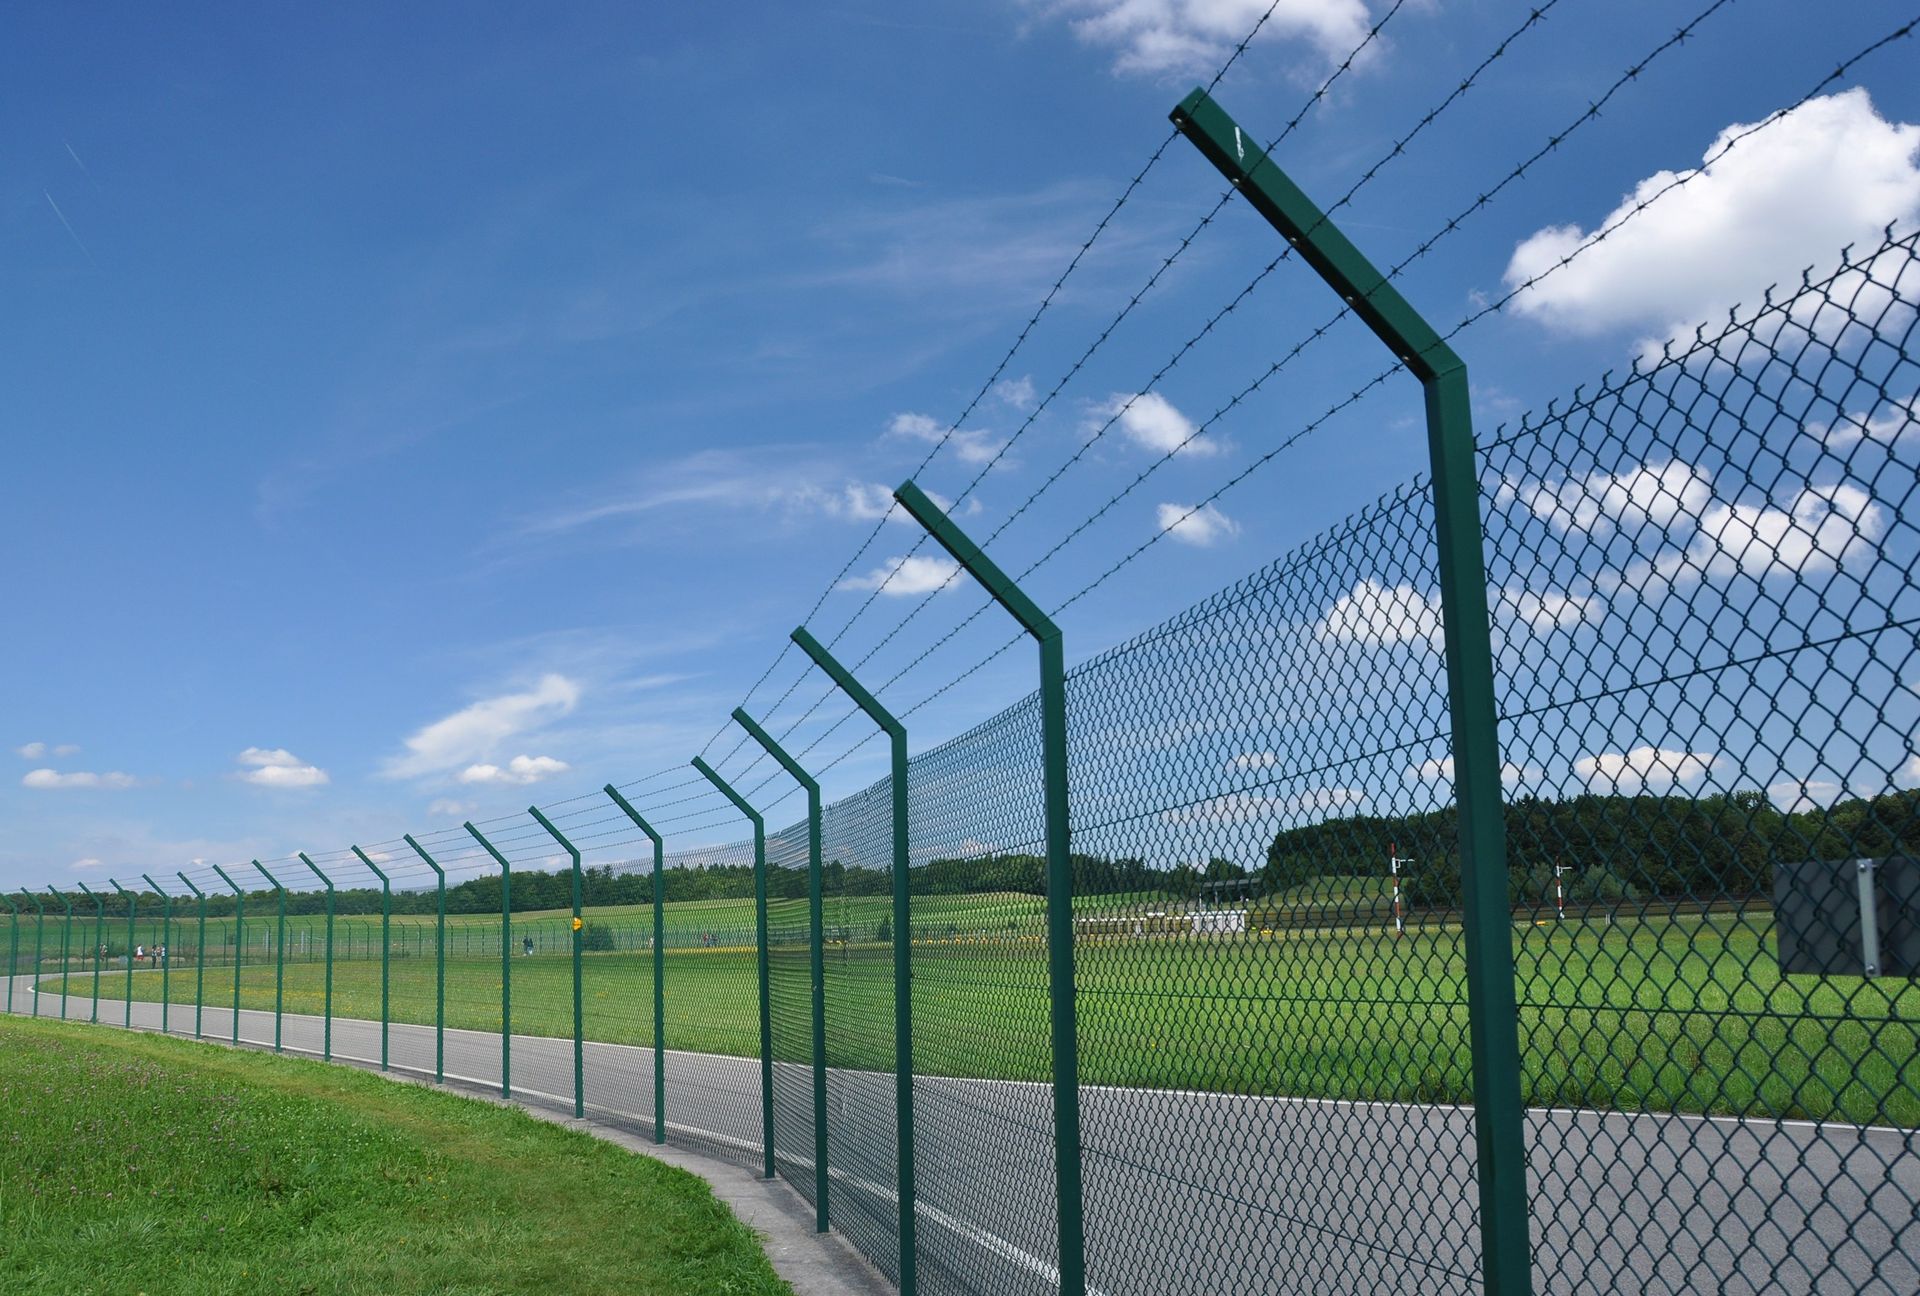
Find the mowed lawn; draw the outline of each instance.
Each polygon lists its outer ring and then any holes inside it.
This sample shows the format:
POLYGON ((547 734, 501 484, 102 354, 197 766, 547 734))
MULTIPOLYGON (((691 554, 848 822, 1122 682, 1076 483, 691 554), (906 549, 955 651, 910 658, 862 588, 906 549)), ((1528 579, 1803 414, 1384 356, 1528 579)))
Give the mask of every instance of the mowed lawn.
MULTIPOLYGON (((1764 923, 1717 916, 1520 928, 1516 933, 1524 1093, 1531 1104, 1746 1114, 1920 1126, 1920 987, 1905 981, 1781 976, 1764 923)), ((1468 1101, 1471 1096, 1463 949, 1459 929, 1440 926, 1393 939, 1386 931, 1334 929, 1227 938, 1081 938, 1077 951, 1082 1079, 1089 1083, 1350 1099, 1468 1101)), ((915 1065, 925 1074, 1040 1080, 1048 1077, 1048 1002, 1044 945, 1020 932, 922 941, 914 951, 915 1065)), ((666 1046, 751 1057, 758 1051, 757 992, 751 948, 670 949, 666 956, 666 1046)), ((826 961, 830 1065, 884 1070, 892 1067, 892 970, 887 948, 870 943, 829 946, 826 961)), ((647 1046, 653 1043, 650 953, 591 954, 584 959, 585 1030, 590 1039, 647 1046)), ((571 960, 559 953, 512 959, 513 1028, 518 1034, 571 1034, 571 960)), ((446 1020, 449 1027, 499 1030, 501 967, 498 956, 448 962, 446 1020)), ((784 1060, 808 1060, 806 951, 776 946, 772 966, 776 1050, 784 1060)), ((434 1018, 433 959, 401 958, 391 963, 393 1020, 430 1024, 434 1018)), ((336 964, 333 1009, 338 1016, 379 1017, 378 960, 336 964)), ((285 1010, 317 1014, 323 1009, 322 968, 293 962, 286 967, 285 1010)), ((273 1008, 272 965, 243 968, 242 1006, 273 1008)), ((231 968, 208 968, 206 1003, 231 1003, 231 968)), ((175 967, 170 992, 176 1003, 193 1001, 193 969, 175 967)), ((136 998, 158 999, 160 975, 135 974, 136 998)), ((124 971, 102 977, 103 1002, 124 996, 124 971)), ((91 994, 91 977, 74 976, 73 993, 91 994)))
POLYGON ((265 1292, 437 1296, 507 1292, 614 1292, 771 1296, 791 1290, 773 1273, 753 1236, 692 1176, 520 1113, 336 1067, 143 1035, 0 1018, 0 1109, 9 1115, 0 1145, 0 1289, 16 1296, 86 1293, 213 1294, 265 1292))

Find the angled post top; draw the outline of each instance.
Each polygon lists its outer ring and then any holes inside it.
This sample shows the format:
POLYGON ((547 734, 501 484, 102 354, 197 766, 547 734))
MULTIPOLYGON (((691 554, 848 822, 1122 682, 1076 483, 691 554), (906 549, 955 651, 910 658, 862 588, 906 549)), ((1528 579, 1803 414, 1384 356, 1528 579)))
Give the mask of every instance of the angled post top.
POLYGON ((615 786, 610 783, 604 786, 603 790, 609 797, 650 839, 656 848, 663 848, 663 838, 630 803, 615 786))
POLYGON ((278 881, 256 858, 251 861, 252 866, 264 876, 272 887, 284 894, 285 889, 278 881))
POLYGON ((350 849, 371 872, 382 882, 383 886, 388 884, 389 878, 358 845, 351 845, 350 849))
POLYGON ((943 549, 987 590, 990 596, 1017 619, 1031 636, 1039 640, 1058 639, 1061 633, 1057 625, 968 535, 911 479, 894 491, 894 497, 943 549))
POLYGON ((811 795, 818 796, 819 784, 794 758, 741 707, 735 707, 731 717, 743 728, 811 795))
POLYGON ((1172 122, 1257 210, 1412 372, 1424 382, 1465 367, 1460 358, 1390 282, 1241 127, 1203 90, 1195 89, 1170 112, 1172 122))
POLYGON ((319 868, 305 852, 298 852, 297 856, 322 882, 326 889, 330 891, 334 889, 333 883, 319 868))
POLYGON ((511 867, 510 863, 506 858, 469 820, 462 825, 501 866, 504 871, 510 871, 511 867))
POLYGON ((876 724, 896 740, 905 741, 905 726, 896 718, 822 645, 802 625, 792 632, 791 638, 841 689, 847 693, 876 724))
POLYGON ((437 876, 444 880, 444 871, 427 851, 409 834, 403 834, 403 838, 410 847, 423 860, 433 869, 437 876))
POLYGON ((204 897, 204 893, 191 881, 187 878, 184 872, 177 872, 176 875, 189 889, 196 897, 204 897))
POLYGON ((548 818, 537 806, 530 806, 528 812, 571 856, 576 866, 580 863, 581 853, 571 842, 548 818))
POLYGON ((701 774, 753 823, 757 831, 764 828, 764 820, 760 813, 735 790, 701 758, 695 757, 691 763, 701 774))

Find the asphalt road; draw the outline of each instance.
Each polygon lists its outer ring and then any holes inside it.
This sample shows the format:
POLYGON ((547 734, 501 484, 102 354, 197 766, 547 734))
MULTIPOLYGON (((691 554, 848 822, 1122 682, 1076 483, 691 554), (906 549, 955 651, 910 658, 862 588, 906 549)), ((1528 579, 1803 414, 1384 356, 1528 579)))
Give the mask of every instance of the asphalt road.
MULTIPOLYGON (((1464 1293, 1480 1291, 1472 1113, 1456 1106, 1290 1100, 1088 1086, 1082 1093, 1089 1284, 1109 1296, 1281 1292, 1464 1293)), ((1536 1292, 1587 1295, 1649 1292, 1911 1296, 1920 1291, 1920 1141, 1915 1132, 1820 1123, 1536 1110, 1527 1114, 1536 1292)), ((1050 1101, 1043 1085, 924 1077, 915 1082, 921 1290, 991 1296, 1056 1289, 1050 1101)), ((893 1078, 885 1073, 829 1071, 830 1202, 834 1223, 889 1272, 896 1272, 893 1078)), ((758 1166, 761 1125, 757 1061, 667 1051, 669 1140, 758 1166)), ((652 1051, 640 1047, 587 1043, 584 1088, 590 1115, 651 1128, 652 1051)), ((810 1078, 805 1066, 776 1067, 775 1144, 781 1174, 806 1190, 813 1180, 810 1078)), ((511 1072, 515 1097, 545 1105, 572 1104, 572 1040, 513 1036, 511 1072)), ((446 1031, 446 1075, 459 1082, 498 1088, 503 1050, 497 1034, 446 1031)), ((396 1023, 388 1034, 392 1067, 432 1074, 434 1030, 396 1023)), ((331 1040, 336 1060, 378 1064, 379 1023, 336 1019, 331 1040)), ((322 1019, 288 1014, 281 1025, 286 1050, 318 1055, 324 1046, 322 1019)), ((272 1046, 273 1013, 241 1011, 240 1042, 272 1046)), ((201 1026, 208 1039, 232 1038, 232 1012, 207 1005, 201 1026)), ((161 1005, 134 1003, 132 1025, 159 1029, 161 1005)), ((169 1032, 192 1035, 194 1008, 171 1006, 169 1032)), ((102 1000, 101 1022, 123 1024, 125 1001, 102 1000)), ((15 1013, 29 1009, 28 977, 15 978, 15 1013)), ((92 1001, 72 996, 68 1015, 86 1020, 92 1001)), ((59 1016, 58 997, 43 997, 41 1015, 59 1016)))

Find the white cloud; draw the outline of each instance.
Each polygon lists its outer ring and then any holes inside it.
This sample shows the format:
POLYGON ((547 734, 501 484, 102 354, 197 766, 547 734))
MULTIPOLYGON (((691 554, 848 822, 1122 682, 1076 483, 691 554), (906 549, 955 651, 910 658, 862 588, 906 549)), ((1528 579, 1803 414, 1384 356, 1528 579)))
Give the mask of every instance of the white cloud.
MULTIPOLYGON (((1877 244, 1884 227, 1920 218, 1920 126, 1891 124, 1876 112, 1864 88, 1809 101, 1735 146, 1723 157, 1628 220, 1628 213, 1674 181, 1675 172, 1659 171, 1643 180, 1591 233, 1571 224, 1543 229, 1517 245, 1504 278, 1511 287, 1546 271, 1579 248, 1580 257, 1516 299, 1514 309, 1561 331, 1587 335, 1623 327, 1655 331, 1657 341, 1678 338, 1737 304, 1755 304, 1768 284, 1796 283, 1809 260, 1835 256, 1846 244, 1877 244)), ((1749 124, 1729 125, 1705 156, 1710 157, 1749 124)))
POLYGON ((1640 746, 1623 753, 1605 753, 1577 758, 1573 764, 1576 774, 1599 791, 1635 792, 1642 790, 1663 790, 1678 784, 1698 783, 1720 763, 1716 755, 1640 746))
POLYGON ((1382 647, 1422 643, 1439 647, 1442 631, 1439 595, 1426 595, 1406 585, 1388 587, 1365 578, 1348 593, 1335 600, 1320 621, 1317 632, 1322 640, 1382 647))
POLYGON ((925 414, 904 412, 893 416, 888 425, 887 434, 892 438, 913 440, 932 445, 941 443, 943 437, 947 446, 961 462, 976 466, 983 465, 993 460, 1005 443, 1004 439, 982 430, 951 430, 944 424, 925 414))
POLYGON ((1278 754, 1268 751, 1242 753, 1235 755, 1230 763, 1231 768, 1243 770, 1251 770, 1271 768, 1279 763, 1278 754))
POLYGON ((1852 447, 1864 439, 1888 446, 1920 427, 1920 392, 1901 401, 1897 400, 1863 413, 1849 413, 1831 427, 1809 426, 1807 431, 1822 441, 1828 449, 1837 451, 1852 447))
POLYGON ((1821 780, 1796 781, 1788 780, 1769 785, 1766 790, 1770 799, 1778 809, 1786 813, 1803 813, 1831 806, 1845 794, 1846 789, 1839 783, 1821 780))
MULTIPOLYGON (((837 497, 830 497, 826 504, 827 511, 851 520, 876 521, 883 519, 917 527, 912 517, 902 508, 896 508, 891 488, 879 483, 849 483, 837 497)), ((958 516, 971 516, 982 511, 978 497, 970 498, 965 506, 957 510, 951 500, 931 490, 924 490, 927 497, 944 512, 958 516)))
POLYGON ((1196 425, 1157 391, 1141 394, 1117 394, 1094 408, 1088 431, 1093 434, 1109 421, 1117 419, 1117 426, 1124 435, 1142 448, 1162 454, 1180 454, 1198 457, 1210 456, 1221 452, 1220 444, 1206 435, 1196 435, 1196 425))
POLYGON ((1757 504, 1717 504, 1707 510, 1683 558, 1669 555, 1658 563, 1663 573, 1672 577, 1685 566, 1711 577, 1723 578, 1742 573, 1757 579, 1777 574, 1819 574, 1856 559, 1872 548, 1886 527, 1884 511, 1860 488, 1845 484, 1803 489, 1789 510, 1757 504))
POLYGON ((1521 485, 1514 493, 1529 510, 1559 531, 1594 531, 1613 525, 1631 534, 1647 524, 1664 528, 1680 516, 1698 517, 1712 494, 1710 478, 1682 461, 1674 460, 1658 465, 1647 464, 1619 474, 1597 473, 1586 478, 1521 485))
POLYGON ((48 744, 36 741, 25 744, 15 749, 17 755, 25 759, 32 760, 42 759, 49 752, 48 744))
POLYGON ((71 868, 75 871, 85 871, 103 867, 103 862, 100 858, 86 857, 73 861, 71 868))
POLYGON ((411 778, 432 775, 482 761, 508 739, 570 714, 578 703, 581 688, 562 674, 550 673, 542 676, 530 690, 484 699, 424 727, 404 740, 405 754, 387 760, 383 773, 390 778, 411 778))
MULTIPOLYGON (((1420 781, 1451 784, 1454 780, 1454 757, 1446 756, 1421 762, 1410 771, 1411 776, 1420 781)), ((1539 768, 1505 761, 1501 766, 1502 788, 1513 790, 1537 783, 1546 776, 1539 768)))
POLYGON ((1552 592, 1538 592, 1523 589, 1504 591, 1503 602, 1536 633, 1544 634, 1556 630, 1571 629, 1602 611, 1599 601, 1591 596, 1576 596, 1552 592))
POLYGON ((440 798, 430 802, 426 810, 429 815, 464 818, 472 813, 477 807, 477 803, 470 803, 448 798, 440 798))
POLYGON ((1158 529, 1177 541, 1198 547, 1210 547, 1221 539, 1237 535, 1241 529, 1238 523, 1210 503, 1196 509, 1186 505, 1163 503, 1158 506, 1158 529))
POLYGON ((53 756, 61 758, 69 757, 82 751, 78 744, 59 744, 53 748, 53 756))
POLYGON ((505 767, 490 763, 480 763, 469 766, 459 774, 458 779, 463 784, 486 785, 525 785, 535 783, 565 772, 572 767, 566 762, 549 756, 529 756, 524 754, 513 757, 505 767))
POLYGON ((1030 375, 1014 379, 1005 379, 995 383, 992 392, 995 397, 1015 410, 1029 412, 1038 404, 1034 386, 1030 375))
POLYGON ((1162 812, 1161 818, 1168 824, 1231 824, 1327 813, 1360 805, 1366 800, 1359 790, 1341 787, 1309 789, 1283 796, 1248 793, 1228 793, 1188 806, 1176 807, 1162 812))
POLYGON ((267 749, 248 747, 235 758, 246 769, 238 776, 244 781, 259 786, 274 788, 305 788, 325 785, 331 780, 325 771, 300 759, 285 749, 267 749))
POLYGON ((1164 77, 1199 73, 1216 68, 1271 8, 1259 36, 1304 43, 1323 60, 1341 59, 1364 38, 1371 23, 1364 0, 1197 0, 1064 0, 1048 8, 1069 16, 1072 30, 1086 44, 1115 50, 1114 72, 1164 77))
MULTIPOLYGON (((838 588, 846 590, 877 590, 889 596, 903 596, 925 593, 940 589, 959 572, 958 563, 944 557, 914 555, 905 557, 893 556, 863 576, 851 577, 841 581, 838 588)), ((966 578, 960 576, 952 582, 957 585, 966 578)))
POLYGON ((121 790, 137 786, 138 780, 126 773, 114 771, 101 773, 80 771, 61 772, 48 768, 39 768, 28 772, 21 780, 22 787, 45 790, 92 789, 121 790))

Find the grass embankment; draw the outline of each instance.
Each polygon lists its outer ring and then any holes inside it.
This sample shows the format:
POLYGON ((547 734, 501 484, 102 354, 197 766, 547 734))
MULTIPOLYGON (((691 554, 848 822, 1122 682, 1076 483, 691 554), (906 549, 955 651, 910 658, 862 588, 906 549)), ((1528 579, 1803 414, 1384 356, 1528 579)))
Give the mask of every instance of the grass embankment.
MULTIPOLYGON (((1907 981, 1782 976, 1764 923, 1718 915, 1525 928, 1516 936, 1524 1092, 1531 1104, 1845 1119, 1862 1123, 1920 1126, 1920 986, 1907 981)), ((1082 1078, 1092 1083, 1352 1099, 1466 1101, 1472 1096, 1460 931, 1430 927, 1396 941, 1383 931, 1311 931, 1209 939, 1082 939, 1077 955, 1082 1078)), ((1044 946, 1024 936, 920 944, 915 951, 916 1067, 926 1074, 1046 1079, 1048 1008, 1044 946)), ((670 1048, 750 1056, 757 1051, 757 992, 750 950, 669 950, 666 1039, 670 1048)), ((826 960, 830 1063, 876 1070, 891 1067, 892 971, 882 948, 831 946, 826 960)), ((592 1040, 651 1045, 651 956, 620 952, 585 959, 586 1030, 592 1040)), ((571 961, 554 955, 513 959, 513 1026, 519 1034, 571 1034, 571 961)), ((448 1026, 498 1030, 501 968, 497 958, 448 963, 448 1026)), ((805 951, 775 951, 776 1040, 804 1043, 805 951)), ((433 1022, 433 961, 393 962, 393 1019, 433 1022)), ((335 966, 335 1014, 378 1018, 379 964, 358 962, 335 966)), ((321 968, 288 964, 286 1010, 321 1012, 321 968)), ((273 967, 243 969, 243 1007, 272 1009, 273 967)), ((208 971, 207 1003, 230 1003, 230 970, 208 971)), ((174 969, 173 999, 192 1001, 191 969, 174 969)), ((158 974, 136 974, 136 997, 158 999, 158 974)), ((105 998, 124 995, 124 973, 102 979, 105 998)), ((90 995, 92 978, 72 977, 74 991, 90 995)))
POLYGON ((326 1065, 86 1027, 0 1019, 0 1110, 8 1115, 0 1146, 0 1289, 15 1296, 148 1293, 187 1296, 262 1292, 458 1296, 472 1292, 787 1294, 749 1232, 694 1177, 580 1134, 511 1111, 326 1065))

